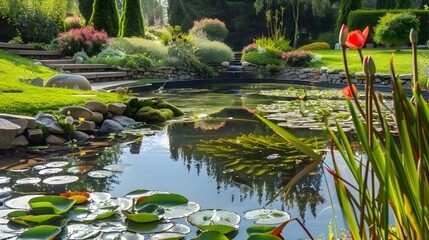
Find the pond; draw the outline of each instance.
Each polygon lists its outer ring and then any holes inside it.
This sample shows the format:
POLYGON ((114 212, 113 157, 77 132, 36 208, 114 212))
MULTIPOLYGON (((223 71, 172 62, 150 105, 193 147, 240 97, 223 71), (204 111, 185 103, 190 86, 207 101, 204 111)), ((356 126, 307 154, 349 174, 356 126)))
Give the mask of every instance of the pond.
MULTIPOLYGON (((143 96, 161 98, 179 107, 186 113, 186 117, 174 120, 165 126, 153 126, 149 129, 135 129, 125 134, 109 137, 89 144, 74 146, 74 150, 59 154, 57 150, 40 159, 35 157, 36 164, 10 171, 0 173, 0 197, 3 202, 21 194, 57 194, 68 191, 107 192, 117 199, 136 189, 145 189, 179 194, 200 205, 201 209, 221 209, 234 212, 241 216, 240 228, 235 239, 247 239, 246 228, 255 225, 252 220, 247 220, 242 217, 246 211, 263 208, 282 210, 301 220, 314 237, 327 237, 329 224, 334 221, 333 205, 336 213, 338 227, 344 231, 344 225, 335 193, 332 177, 328 174, 324 176, 324 167, 320 166, 294 186, 288 196, 281 195, 265 207, 269 201, 291 178, 297 172, 311 161, 275 136, 269 128, 257 120, 247 109, 255 109, 274 114, 270 117, 275 121, 285 117, 278 115, 279 104, 287 100, 298 99, 308 96, 313 96, 315 101, 328 98, 329 103, 323 103, 326 111, 334 112, 333 118, 347 121, 345 101, 341 99, 341 90, 327 91, 306 86, 306 90, 297 90, 300 86, 264 84, 221 84, 189 89, 160 89, 151 93, 145 92, 143 96), (72 179, 66 184, 57 184, 56 181, 63 181, 65 175, 72 179), (332 109, 333 102, 339 105, 337 109, 332 109), (333 194, 331 203, 329 191, 333 194)), ((325 163, 332 166, 330 154, 323 153, 327 146, 326 139, 327 133, 316 122, 311 129, 304 127, 296 127, 303 123, 299 123, 289 127, 291 132, 297 136, 305 139, 324 155, 325 163)), ((308 239, 307 235, 294 221, 286 227, 283 235, 289 239, 308 239)), ((316 106, 312 103, 309 110, 297 110, 302 112, 298 117, 303 122, 308 122, 307 116, 317 120, 316 106)), ((187 223, 184 218, 174 221, 186 225, 192 229, 186 239, 196 237, 196 228, 187 223)), ((293 111, 288 108, 282 111, 293 111)))

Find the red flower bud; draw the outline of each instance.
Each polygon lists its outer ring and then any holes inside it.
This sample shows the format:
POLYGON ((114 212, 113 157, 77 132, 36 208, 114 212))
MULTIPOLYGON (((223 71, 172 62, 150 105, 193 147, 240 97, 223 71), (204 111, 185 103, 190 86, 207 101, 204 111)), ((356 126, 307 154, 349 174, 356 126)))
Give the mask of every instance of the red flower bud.
POLYGON ((339 42, 342 46, 345 45, 347 38, 348 33, 347 28, 348 27, 344 24, 343 24, 340 31, 339 36, 339 42))

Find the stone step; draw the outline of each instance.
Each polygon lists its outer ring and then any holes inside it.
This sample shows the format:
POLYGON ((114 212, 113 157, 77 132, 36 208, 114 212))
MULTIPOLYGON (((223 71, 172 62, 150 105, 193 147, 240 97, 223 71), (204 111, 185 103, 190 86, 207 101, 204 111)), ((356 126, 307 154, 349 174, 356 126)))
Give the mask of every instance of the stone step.
POLYGON ((77 71, 82 70, 93 70, 95 71, 100 70, 104 70, 109 69, 109 66, 106 64, 82 64, 66 63, 64 64, 58 63, 56 64, 46 64, 46 66, 53 68, 57 70, 66 70, 79 72, 77 71))
POLYGON ((71 58, 68 58, 64 59, 50 59, 42 60, 38 60, 39 63, 40 61, 43 65, 60 64, 71 64, 75 63, 75 60, 71 58))
POLYGON ((22 49, 31 50, 35 50, 34 46, 25 44, 12 44, 8 43, 0 42, 0 49, 22 49))
POLYGON ((9 53, 22 56, 29 57, 36 57, 34 58, 41 57, 61 57, 61 53, 58 51, 51 51, 33 50, 7 50, 9 53))
POLYGON ((88 72, 74 73, 71 74, 75 75, 80 75, 85 77, 89 80, 93 79, 112 78, 122 78, 128 76, 127 72, 123 71, 117 72, 113 72, 88 72))

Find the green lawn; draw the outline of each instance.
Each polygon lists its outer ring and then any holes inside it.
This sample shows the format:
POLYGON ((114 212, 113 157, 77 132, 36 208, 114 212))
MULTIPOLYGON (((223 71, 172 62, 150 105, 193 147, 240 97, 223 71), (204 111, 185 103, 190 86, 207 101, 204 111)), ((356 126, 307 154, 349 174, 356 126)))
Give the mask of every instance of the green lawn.
MULTIPOLYGON (((369 55, 373 58, 377 68, 377 72, 385 73, 389 73, 389 63, 392 53, 395 53, 394 63, 396 74, 405 74, 412 73, 412 61, 411 50, 403 50, 400 52, 395 52, 395 50, 364 49, 363 49, 363 56, 369 55)), ((338 50, 314 50, 313 53, 320 55, 322 56, 321 62, 314 65, 316 67, 327 67, 330 69, 344 69, 344 64, 342 58, 342 51, 338 50)), ((429 56, 429 50, 418 50, 419 74, 419 82, 425 86, 426 86, 426 81, 428 77, 423 73, 423 66, 429 67, 429 60, 425 60, 424 56, 429 56)), ((349 49, 347 52, 347 59, 349 66, 349 70, 352 72, 361 72, 362 68, 358 52, 355 50, 349 49)))
POLYGON ((38 87, 20 81, 20 79, 32 79, 39 77, 45 80, 58 72, 45 67, 35 66, 33 60, 28 59, 8 54, 0 49, 0 113, 8 113, 30 115, 34 115, 41 111, 55 111, 67 105, 82 105, 89 100, 99 100, 106 103, 113 102, 124 102, 127 98, 126 96, 115 94, 117 93, 103 93, 88 91, 80 91, 68 89, 38 87))

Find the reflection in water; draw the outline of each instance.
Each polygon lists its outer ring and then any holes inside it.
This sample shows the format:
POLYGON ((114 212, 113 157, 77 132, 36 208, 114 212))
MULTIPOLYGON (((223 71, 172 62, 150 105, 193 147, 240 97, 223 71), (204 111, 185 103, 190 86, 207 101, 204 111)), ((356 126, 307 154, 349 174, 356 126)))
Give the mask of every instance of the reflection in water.
MULTIPOLYGON (((262 205, 269 201, 290 179, 300 169, 280 161, 265 159, 274 152, 267 149, 262 149, 257 153, 258 157, 264 156, 263 160, 254 160, 254 163, 265 162, 270 170, 264 173, 250 170, 239 164, 233 171, 228 167, 234 164, 234 158, 230 156, 242 157, 242 154, 232 152, 226 156, 215 156, 200 150, 199 145, 203 141, 216 140, 220 138, 234 139, 238 136, 253 134, 259 136, 270 136, 274 133, 265 125, 258 121, 252 121, 253 115, 244 110, 238 109, 226 109, 210 116, 211 118, 193 123, 177 123, 169 126, 167 130, 169 137, 171 158, 177 161, 182 158, 189 172, 193 165, 197 170, 199 176, 203 165, 208 175, 216 180, 218 193, 223 189, 234 188, 240 189, 240 196, 231 195, 231 202, 237 201, 242 202, 247 198, 257 198, 258 203, 262 205)), ((282 196, 283 200, 282 210, 298 206, 300 216, 304 221, 306 211, 310 210, 315 218, 317 211, 317 205, 322 204, 326 201, 320 192, 322 180, 322 168, 318 167, 311 175, 306 176, 294 186, 287 197, 282 196)), ((309 133, 301 132, 301 136, 309 133)), ((253 159, 244 159, 248 162, 253 159)))

